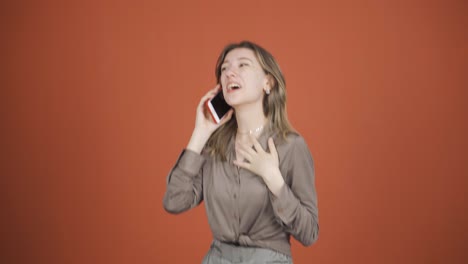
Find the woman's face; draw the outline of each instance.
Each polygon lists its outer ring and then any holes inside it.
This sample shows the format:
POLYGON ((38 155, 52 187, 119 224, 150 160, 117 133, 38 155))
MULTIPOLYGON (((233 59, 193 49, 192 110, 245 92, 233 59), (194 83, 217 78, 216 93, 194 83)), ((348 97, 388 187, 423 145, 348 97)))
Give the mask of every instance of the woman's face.
POLYGON ((253 51, 247 48, 237 48, 230 51, 226 56, 221 66, 221 76, 220 78, 224 96, 227 103, 233 107, 245 104, 249 104, 262 103, 264 93, 264 89, 269 89, 267 76, 258 61, 253 51))

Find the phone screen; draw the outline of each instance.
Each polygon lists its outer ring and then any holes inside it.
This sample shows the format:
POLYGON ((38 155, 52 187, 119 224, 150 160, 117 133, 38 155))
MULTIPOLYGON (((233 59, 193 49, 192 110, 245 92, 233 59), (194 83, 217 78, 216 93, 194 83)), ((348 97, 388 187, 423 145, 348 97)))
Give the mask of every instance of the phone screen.
POLYGON ((216 95, 216 96, 212 98, 210 102, 214 109, 219 119, 223 119, 221 118, 229 111, 231 107, 228 105, 224 99, 222 90, 221 92, 220 90, 216 95))

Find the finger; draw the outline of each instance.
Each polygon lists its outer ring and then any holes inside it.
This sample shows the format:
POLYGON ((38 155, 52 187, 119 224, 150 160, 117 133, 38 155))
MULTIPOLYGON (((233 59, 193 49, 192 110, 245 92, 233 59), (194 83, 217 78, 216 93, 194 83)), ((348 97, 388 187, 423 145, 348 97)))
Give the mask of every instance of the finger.
POLYGON ((252 141, 256 151, 259 153, 263 153, 265 152, 260 144, 254 135, 251 134, 250 137, 252 141))
POLYGON ((203 96, 200 101, 198 105, 198 108, 202 109, 207 101, 213 97, 215 95, 208 94, 204 96, 203 96))
POLYGON ((252 154, 252 156, 257 154, 257 151, 250 146, 249 146, 245 144, 239 143, 238 145, 240 149, 244 150, 244 151, 249 153, 251 156, 252 154))
POLYGON ((212 90, 211 90, 204 95, 201 99, 198 106, 199 109, 203 109, 203 108, 207 101, 211 99, 216 95, 217 91, 215 90, 216 88, 212 90))
POLYGON ((242 156, 250 162, 252 161, 253 155, 250 153, 246 151, 245 150, 245 149, 241 147, 237 149, 242 156))
POLYGON ((221 88, 221 84, 218 83, 213 89, 214 91, 218 92, 221 88))
POLYGON ((218 83, 214 88, 210 90, 202 97, 202 101, 206 101, 208 99, 213 97, 220 89, 220 85, 218 83))
POLYGON ((270 137, 268 141, 268 142, 270 153, 276 157, 278 156, 277 153, 277 152, 273 139, 270 137))
POLYGON ((201 101, 200 99, 200 104, 203 104, 208 100, 212 98, 216 95, 216 91, 212 90, 208 92, 202 97, 201 101))
POLYGON ((242 168, 249 170, 250 170, 251 166, 251 164, 246 162, 240 162, 236 160, 233 161, 234 165, 235 165, 242 168))

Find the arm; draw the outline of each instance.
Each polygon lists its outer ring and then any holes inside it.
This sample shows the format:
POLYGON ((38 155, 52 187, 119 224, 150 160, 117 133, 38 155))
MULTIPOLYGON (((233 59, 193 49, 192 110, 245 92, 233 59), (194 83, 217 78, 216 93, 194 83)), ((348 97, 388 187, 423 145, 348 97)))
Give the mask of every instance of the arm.
POLYGON ((163 203, 165 210, 171 213, 175 214, 183 212, 196 206, 203 200, 202 167, 205 161, 204 157, 190 149, 186 149, 181 154, 174 167, 167 177, 167 188, 164 196, 163 203))
POLYGON ((203 199, 203 165, 206 159, 200 154, 204 146, 213 132, 220 126, 227 122, 232 116, 232 110, 223 118, 220 124, 216 124, 208 117, 204 113, 204 103, 215 95, 219 88, 219 85, 207 93, 201 100, 197 108, 195 128, 186 149, 182 152, 173 168, 167 177, 167 188, 163 200, 163 204, 166 211, 176 214, 183 212, 198 205, 203 199))
POLYGON ((290 165, 288 169, 288 175, 291 179, 291 186, 284 184, 279 190, 277 194, 270 193, 270 199, 276 216, 278 220, 283 226, 286 232, 290 233, 293 237, 306 246, 313 244, 318 238, 319 227, 318 220, 318 215, 317 198, 315 186, 315 180, 314 163, 306 143, 302 137, 297 137, 293 143, 294 145, 290 153, 290 165))
POLYGON ((306 143, 301 136, 297 136, 292 143, 293 145, 289 153, 289 158, 288 175, 291 180, 291 187, 285 183, 279 167, 278 155, 273 140, 270 138, 268 142, 270 153, 265 151, 253 136, 252 139, 255 149, 242 144, 238 150, 248 161, 234 161, 234 164, 241 167, 249 170, 261 177, 264 181, 269 190, 270 199, 272 204, 275 215, 279 223, 284 227, 285 231, 289 233, 304 245, 310 245, 316 241, 318 237, 318 218, 317 199, 314 182, 315 178, 313 161, 306 143))

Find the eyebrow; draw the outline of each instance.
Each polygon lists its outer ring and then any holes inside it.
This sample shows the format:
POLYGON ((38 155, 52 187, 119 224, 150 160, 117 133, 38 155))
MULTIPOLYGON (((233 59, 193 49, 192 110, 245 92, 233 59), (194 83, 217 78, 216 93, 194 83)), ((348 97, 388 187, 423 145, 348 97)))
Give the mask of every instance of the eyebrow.
MULTIPOLYGON (((247 60, 253 63, 254 62, 250 59, 246 57, 241 57, 237 60, 247 60)), ((229 62, 230 61, 226 60, 222 63, 222 65, 229 62)))

